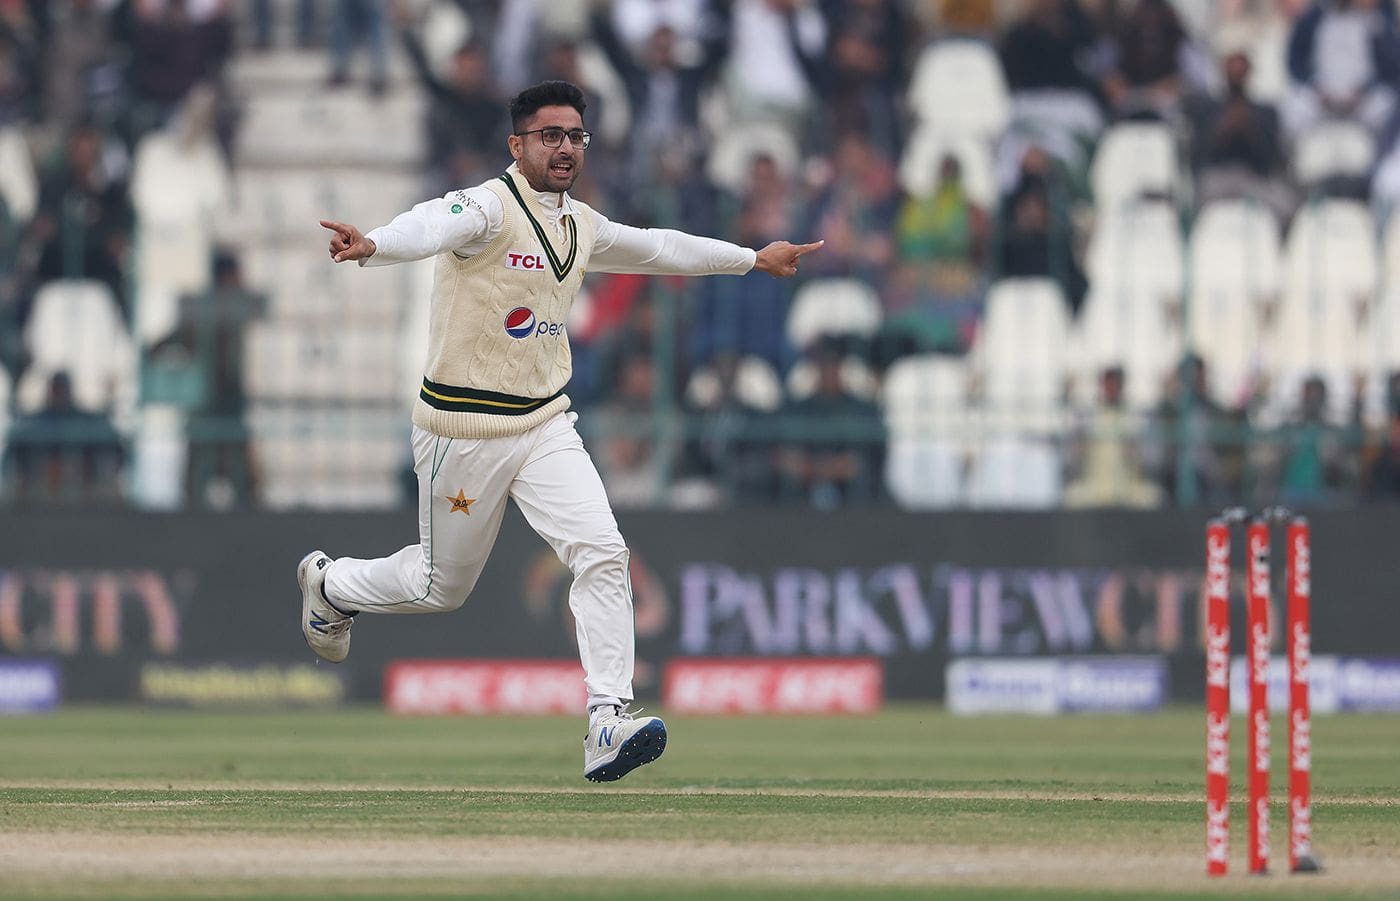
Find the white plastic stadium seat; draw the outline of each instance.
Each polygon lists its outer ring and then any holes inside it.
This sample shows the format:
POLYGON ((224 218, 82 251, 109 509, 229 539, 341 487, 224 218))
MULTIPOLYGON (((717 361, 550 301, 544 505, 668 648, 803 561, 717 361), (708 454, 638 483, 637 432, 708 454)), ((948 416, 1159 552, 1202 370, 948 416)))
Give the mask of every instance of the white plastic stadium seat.
POLYGON ((810 281, 797 290, 787 318, 786 329, 789 341, 795 348, 805 348, 823 335, 853 335, 867 337, 874 334, 879 327, 882 317, 879 299, 871 286, 859 280, 844 278, 827 278, 810 281))
POLYGON ((0 193, 12 221, 18 224, 26 223, 34 214, 37 206, 39 188, 34 165, 26 140, 18 127, 0 128, 0 193))
POLYGON ((363 229, 387 222, 394 216, 422 200, 420 182, 411 174, 378 169, 337 167, 312 170, 296 169, 244 169, 234 178, 232 209, 228 227, 239 236, 240 244, 290 249, 288 238, 304 240, 306 251, 324 250, 323 230, 317 220, 328 218, 360 224, 363 229))
POLYGON ((945 135, 978 137, 988 140, 994 139, 1006 128, 1010 117, 1010 102, 1000 62, 992 48, 980 41, 960 38, 935 42, 922 51, 912 73, 908 95, 909 103, 917 119, 945 135))
MULTIPOLYGON (((6 447, 7 438, 12 416, 12 382, 8 369, 0 365, 0 448, 6 447)), ((0 485, 4 485, 4 453, 0 450, 0 485)))
POLYGON ((61 370, 70 374, 74 404, 89 411, 126 412, 135 403, 137 364, 135 349, 110 290, 101 281, 73 281, 50 281, 37 292, 23 339, 33 361, 21 378, 16 394, 19 408, 32 412, 44 403, 49 376, 61 370))
MULTIPOLYGON (((752 407, 769 412, 777 410, 783 402, 783 387, 778 375, 770 363, 760 357, 748 355, 738 361, 734 389, 737 397, 752 407)), ((719 397, 720 383, 712 365, 706 365, 696 369, 688 381, 685 394, 687 402, 693 407, 702 408, 712 405, 719 397)))
MULTIPOLYGON (((1076 387, 1091 393, 1101 369, 1111 365, 1124 367, 1129 404, 1147 408, 1156 401, 1165 377, 1179 358, 1181 335, 1177 312, 1183 296, 1184 266, 1181 230, 1171 205, 1155 202, 1128 206, 1101 216, 1091 239, 1087 258, 1090 287, 1077 323, 1076 387)), ((1079 400, 1091 400, 1086 392, 1079 400)))
POLYGON ((779 171, 789 176, 795 172, 800 160, 799 148, 790 134, 782 128, 757 124, 750 124, 735 127, 716 138, 707 162, 707 175, 715 185, 736 195, 743 194, 747 189, 751 163, 756 156, 766 155, 772 158, 779 171))
POLYGON ((951 509, 965 504, 965 458, 960 446, 951 441, 905 437, 892 437, 888 444, 884 477, 886 488, 899 507, 914 510, 951 509))
POLYGON ((911 437, 933 437, 959 441, 965 441, 970 428, 969 413, 969 375, 966 358, 939 354, 924 354, 902 358, 894 362, 886 373, 881 393, 881 402, 890 434, 911 437))
POLYGON ((184 472, 189 450, 185 432, 186 422, 182 411, 174 406, 162 404, 145 404, 138 411, 138 425, 131 445, 130 492, 132 502, 142 509, 155 510, 174 510, 179 508, 184 495, 184 472))
POLYGON ((967 367, 963 358, 939 355, 921 355, 897 360, 887 371, 882 391, 882 405, 889 437, 885 476, 887 489, 900 506, 912 509, 941 509, 962 505, 964 498, 964 465, 971 423, 968 411, 967 367))
POLYGON ((1058 429, 1063 411, 1063 390, 1071 362, 1071 324, 1068 306, 1058 285, 1048 278, 1006 279, 996 283, 988 293, 985 316, 969 355, 975 378, 981 383, 986 418, 1016 433, 1043 433, 1058 429))
POLYGON ((1280 289, 1280 240, 1277 222, 1266 207, 1245 201, 1220 201, 1207 205, 1198 216, 1190 235, 1191 288, 1184 314, 1189 346, 1205 360, 1212 393, 1221 402, 1232 402, 1242 397, 1263 364, 1261 345, 1263 340, 1262 307, 1275 299, 1280 289))
MULTIPOLYGON (((844 389, 855 396, 872 401, 877 394, 879 379, 867 364, 857 357, 848 356, 841 362, 841 379, 844 389)), ((809 359, 802 359, 795 363, 789 371, 786 381, 788 398, 795 400, 806 399, 815 393, 819 377, 817 364, 809 359)))
POLYGON ((1376 312, 1373 317, 1369 344, 1374 364, 1382 374, 1394 370, 1400 370, 1400 217, 1392 215, 1385 228, 1381 248, 1381 283, 1379 288, 1376 312))
POLYGON ((245 336, 244 381, 250 396, 260 399, 317 399, 336 402, 390 403, 400 398, 397 363, 399 343, 393 330, 299 327, 283 323, 259 321, 248 324, 245 336))
POLYGON ((982 509, 1047 509, 1059 504, 1062 487, 1061 464, 1052 445, 1045 441, 1010 438, 1001 438, 990 442, 974 455, 969 476, 967 497, 970 507, 982 509))
POLYGON ((256 405, 249 411, 248 420, 254 437, 253 448, 259 469, 264 503, 276 509, 309 507, 323 509, 387 508, 400 503, 400 470, 410 464, 410 447, 407 426, 399 410, 345 409, 342 405, 274 407, 256 405))
POLYGON ((1176 146, 1171 129, 1164 124, 1127 122, 1110 127, 1103 135, 1091 166, 1090 178, 1096 205, 1101 212, 1135 200, 1144 194, 1168 196, 1174 192, 1178 169, 1176 146))
POLYGON ((135 237, 137 284, 135 299, 135 333, 142 343, 150 345, 168 336, 177 327, 179 295, 204 290, 210 284, 215 223, 227 213, 231 197, 230 176, 220 150, 212 139, 187 145, 165 130, 149 133, 136 147, 130 191, 137 222, 135 237))
MULTIPOLYGON (((402 296, 404 303, 403 315, 397 327, 398 365, 400 391, 404 403, 410 405, 418 396, 426 370, 431 308, 431 289, 435 268, 435 260, 429 259, 389 268, 403 269, 404 285, 402 296)), ((586 303, 587 292, 585 287, 576 298, 575 306, 583 299, 586 303)))
POLYGON ((413 167, 419 165, 423 156, 423 130, 421 126, 426 98, 414 92, 395 92, 381 98, 372 98, 359 91, 317 92, 252 96, 239 127, 235 158, 240 166, 281 165, 290 160, 314 160, 322 166, 370 165, 413 167))
MULTIPOLYGON (((333 327, 395 328, 405 314, 406 309, 415 299, 427 302, 431 292, 425 287, 421 294, 410 293, 411 278, 405 265, 360 268, 349 264, 334 265, 321 246, 308 247, 304 242, 284 247, 252 248, 242 259, 244 279, 248 286, 268 295, 268 319, 306 325, 317 324, 333 327)), ((431 274, 433 261, 425 262, 431 274)))
POLYGON ((1375 160, 1375 141, 1369 130, 1359 122, 1328 120, 1314 126, 1297 137, 1292 153, 1292 161, 1295 177, 1298 183, 1305 186, 1314 185, 1329 178, 1347 176, 1357 178, 1366 178, 1375 160))
POLYGON ((915 196, 928 196, 936 187, 941 162, 946 155, 953 155, 961 165, 962 180, 970 200, 984 208, 994 207, 997 197, 992 152, 986 140, 975 136, 955 136, 942 133, 925 124, 917 128, 907 144, 900 160, 898 172, 900 183, 906 192, 915 196))
POLYGON ((1307 374, 1316 373, 1327 379, 1334 406, 1343 407, 1351 392, 1351 378, 1370 367, 1367 337, 1378 284, 1378 272, 1374 224, 1368 208, 1357 201, 1328 200, 1303 208, 1295 218, 1287 241, 1287 274, 1276 327, 1269 346, 1276 379, 1276 399, 1285 404, 1297 396, 1297 385, 1307 374))

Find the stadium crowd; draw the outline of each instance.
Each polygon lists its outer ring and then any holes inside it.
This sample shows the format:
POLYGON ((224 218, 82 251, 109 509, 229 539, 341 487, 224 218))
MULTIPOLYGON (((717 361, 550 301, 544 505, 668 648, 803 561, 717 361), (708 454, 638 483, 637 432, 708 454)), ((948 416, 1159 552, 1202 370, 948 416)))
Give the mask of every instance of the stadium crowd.
MULTIPOLYGON (((754 248, 776 238, 827 241, 794 288, 759 275, 687 281, 590 275, 587 304, 569 325, 576 372, 569 392, 618 506, 813 505, 1135 506, 1277 500, 1309 506, 1400 494, 1400 383, 1388 358, 1353 353, 1290 366, 1260 364, 1266 333, 1288 342, 1280 300, 1304 257, 1329 254, 1298 238, 1310 213, 1324 207, 1362 216, 1364 240, 1389 260, 1383 228, 1400 192, 1400 33, 1392 0, 651 0, 553 4, 538 0, 48 0, 0 0, 0 433, 6 436, 0 475, 6 499, 129 503, 132 436, 157 425, 137 411, 159 393, 162 362, 197 359, 206 375, 181 403, 186 477, 179 504, 258 504, 261 460, 247 423, 243 328, 266 314, 266 286, 245 277, 237 241, 218 241, 187 276, 160 269, 161 287, 180 296, 161 319, 142 321, 132 296, 152 283, 139 235, 161 226, 159 184, 169 158, 237 172, 241 100, 233 63, 268 53, 324 55, 322 90, 386 99, 407 90, 423 97, 422 198, 487 179, 503 166, 509 95, 542 78, 565 78, 585 88, 595 141, 576 194, 618 221, 720 236, 754 248), (34 337, 46 287, 60 281, 98 285, 110 308, 112 341, 130 341, 142 375, 132 398, 41 359, 34 337), (1211 207, 1263 216, 1282 272, 1241 303, 1248 326, 1223 333, 1193 300, 1208 277, 1192 238, 1211 207), (1092 342, 1090 323, 1107 315, 1113 335, 1146 331, 1146 338, 1092 342), (457 22, 465 38, 442 53, 440 22, 457 22), (1114 169, 1113 135, 1142 139, 1114 169), (1142 250, 1120 245, 1137 234, 1165 237, 1142 250), (1096 313, 1117 290, 1133 303, 1096 313), (1164 178, 1146 177, 1162 150, 1164 178), (1049 353, 1055 364, 1017 370, 1049 353)), ((1386 344, 1385 263, 1371 259, 1372 276, 1323 315, 1364 319, 1363 340, 1386 344)), ((232 201, 210 188, 204 218, 232 201)))

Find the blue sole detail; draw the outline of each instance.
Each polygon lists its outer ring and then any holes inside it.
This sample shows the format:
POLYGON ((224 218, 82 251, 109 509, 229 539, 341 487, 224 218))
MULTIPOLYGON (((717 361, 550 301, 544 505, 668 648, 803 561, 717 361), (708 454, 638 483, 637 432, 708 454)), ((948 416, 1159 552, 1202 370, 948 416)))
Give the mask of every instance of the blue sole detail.
POLYGON ((620 747, 617 755, 612 761, 585 775, 588 780, 596 782, 606 782, 618 780, 636 768, 658 759, 664 751, 667 743, 667 732, 664 722, 658 719, 641 728, 620 747))

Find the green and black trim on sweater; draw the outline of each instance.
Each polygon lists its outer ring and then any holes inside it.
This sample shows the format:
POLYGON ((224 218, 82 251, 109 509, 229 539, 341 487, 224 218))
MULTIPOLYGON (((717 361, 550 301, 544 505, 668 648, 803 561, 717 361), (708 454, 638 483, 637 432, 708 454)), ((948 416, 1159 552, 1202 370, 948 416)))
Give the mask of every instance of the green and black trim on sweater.
POLYGON ((514 416, 528 414, 559 398, 564 392, 563 388, 548 397, 540 399, 517 396, 498 392, 439 384, 424 377, 420 398, 432 408, 449 412, 467 412, 514 416))
POLYGON ((566 217, 566 225, 568 233, 569 248, 567 257, 561 261, 544 228, 536 218, 509 174, 504 174, 499 177, 506 185, 529 221, 540 243, 543 247, 551 269, 558 282, 562 283, 572 270, 577 256, 578 243, 577 238, 577 229, 572 216, 566 217))

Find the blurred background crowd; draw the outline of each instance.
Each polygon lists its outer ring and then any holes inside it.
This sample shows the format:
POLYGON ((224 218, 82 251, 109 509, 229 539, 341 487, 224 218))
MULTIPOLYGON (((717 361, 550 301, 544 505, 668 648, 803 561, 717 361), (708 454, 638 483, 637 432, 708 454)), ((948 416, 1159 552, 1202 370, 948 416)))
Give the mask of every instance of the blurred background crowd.
POLYGON ((569 394, 616 505, 703 508, 745 505, 1053 508, 1284 502, 1322 507, 1393 498, 1400 492, 1400 235, 1389 221, 1400 192, 1400 33, 1392 0, 542 0, 0 0, 0 483, 5 503, 121 504, 142 507, 384 508, 413 503, 407 420, 425 349, 430 264, 356 271, 328 263, 318 217, 342 218, 367 230, 420 200, 493 177, 507 164, 508 96, 539 79, 564 78, 584 87, 594 141, 575 193, 614 220, 717 236, 756 248, 773 239, 827 241, 792 284, 756 275, 686 280, 590 274, 568 325, 576 366, 569 394))

